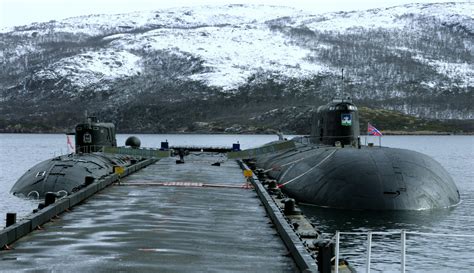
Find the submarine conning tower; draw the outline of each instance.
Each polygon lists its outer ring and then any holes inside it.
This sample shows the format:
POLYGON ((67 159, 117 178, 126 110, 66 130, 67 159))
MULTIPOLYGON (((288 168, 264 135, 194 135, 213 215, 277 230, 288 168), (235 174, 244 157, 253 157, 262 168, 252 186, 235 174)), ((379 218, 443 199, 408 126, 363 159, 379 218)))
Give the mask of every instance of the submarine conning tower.
POLYGON ((110 146, 117 147, 116 138, 115 125, 112 123, 100 123, 96 117, 88 117, 86 122, 79 124, 75 127, 75 131, 76 153, 84 153, 97 152, 101 151, 102 147, 106 146, 110 146))
POLYGON ((330 145, 334 146, 336 142, 340 142, 343 145, 357 145, 357 139, 360 133, 358 111, 357 107, 353 104, 351 98, 345 99, 334 99, 329 103, 318 108, 316 113, 312 115, 311 134, 311 139, 312 143, 330 145))

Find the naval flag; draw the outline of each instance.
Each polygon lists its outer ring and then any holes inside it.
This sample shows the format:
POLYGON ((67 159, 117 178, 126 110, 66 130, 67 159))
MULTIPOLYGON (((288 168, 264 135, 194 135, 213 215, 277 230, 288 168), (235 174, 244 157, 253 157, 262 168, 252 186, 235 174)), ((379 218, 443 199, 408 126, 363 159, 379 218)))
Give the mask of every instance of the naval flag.
POLYGON ((74 153, 75 151, 75 147, 73 146, 75 146, 72 142, 70 138, 74 135, 70 135, 68 134, 66 135, 67 137, 67 146, 70 153, 74 153))
POLYGON ((382 136, 382 133, 376 128, 369 123, 368 124, 368 129, 367 131, 368 135, 381 136, 382 136))

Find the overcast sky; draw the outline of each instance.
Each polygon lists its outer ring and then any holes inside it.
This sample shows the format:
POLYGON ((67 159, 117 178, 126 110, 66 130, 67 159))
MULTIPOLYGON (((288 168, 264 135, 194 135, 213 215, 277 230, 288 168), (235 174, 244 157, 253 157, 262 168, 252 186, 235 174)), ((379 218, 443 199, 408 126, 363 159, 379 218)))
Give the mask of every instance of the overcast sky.
POLYGON ((457 0, 380 0, 270 0, 161 0, 0 0, 0 28, 28 24, 34 22, 39 22, 62 19, 75 16, 93 14, 102 14, 125 13, 134 11, 149 10, 156 10, 166 8, 184 6, 209 5, 218 5, 234 3, 244 3, 263 4, 287 6, 293 6, 308 11, 319 13, 332 11, 366 9, 381 7, 386 7, 410 3, 449 2, 461 2, 457 0))

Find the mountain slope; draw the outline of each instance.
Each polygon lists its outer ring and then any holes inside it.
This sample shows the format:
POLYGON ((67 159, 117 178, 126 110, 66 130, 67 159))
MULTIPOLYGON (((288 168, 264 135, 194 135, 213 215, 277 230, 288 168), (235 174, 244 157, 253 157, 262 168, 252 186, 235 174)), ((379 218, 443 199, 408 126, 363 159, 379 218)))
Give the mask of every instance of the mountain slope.
MULTIPOLYGON (((474 119, 472 104, 474 81, 474 5, 470 3, 447 3, 443 4, 415 4, 374 10, 316 15, 290 8, 258 5, 231 5, 212 7, 181 8, 148 12, 112 15, 94 15, 19 27, 1 33, 0 109, 5 126, 30 123, 48 124, 51 128, 65 128, 75 123, 86 109, 121 124, 122 130, 155 131, 186 131, 198 129, 195 124, 220 124, 222 130, 243 123, 242 119, 253 120, 252 126, 265 128, 269 121, 258 117, 275 108, 292 109, 298 113, 289 116, 286 124, 296 124, 316 106, 343 92, 353 97, 358 105, 392 110, 427 119, 474 119), (340 80, 340 69, 347 71, 343 85, 340 80)), ((283 129, 304 133, 307 128, 291 128, 287 125, 283 129)))

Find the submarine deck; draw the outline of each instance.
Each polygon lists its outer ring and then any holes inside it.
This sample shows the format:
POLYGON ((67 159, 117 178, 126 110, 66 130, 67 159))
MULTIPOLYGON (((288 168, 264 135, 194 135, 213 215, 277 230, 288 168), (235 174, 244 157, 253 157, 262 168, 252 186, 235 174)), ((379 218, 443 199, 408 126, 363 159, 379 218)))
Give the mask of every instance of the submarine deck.
POLYGON ((175 164, 175 158, 165 158, 146 168, 123 179, 120 184, 107 188, 88 199, 80 206, 74 207, 73 212, 62 214, 60 218, 45 225, 43 230, 35 231, 17 241, 14 245, 14 250, 1 252, 2 271, 58 271, 107 272, 111 271, 130 272, 298 272, 298 268, 271 223, 255 191, 244 188, 245 179, 237 162, 216 154, 200 153, 187 156, 185 164, 175 164), (211 166, 217 161, 221 162, 221 166, 211 166))

